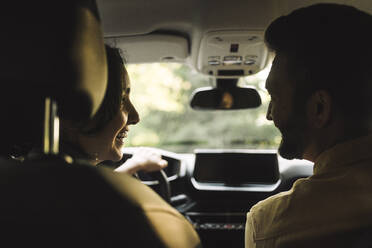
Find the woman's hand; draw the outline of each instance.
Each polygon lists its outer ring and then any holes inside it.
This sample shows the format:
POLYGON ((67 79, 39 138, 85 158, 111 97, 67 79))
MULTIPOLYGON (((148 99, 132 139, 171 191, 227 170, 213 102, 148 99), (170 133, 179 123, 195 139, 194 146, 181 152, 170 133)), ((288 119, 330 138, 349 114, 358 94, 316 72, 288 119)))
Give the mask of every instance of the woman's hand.
POLYGON ((162 159, 160 154, 155 150, 150 148, 142 147, 136 151, 130 159, 129 159, 122 165, 116 169, 115 170, 116 172, 127 173, 132 175, 137 172, 141 170, 145 172, 149 172, 158 171, 165 168, 168 164, 167 160, 162 159))

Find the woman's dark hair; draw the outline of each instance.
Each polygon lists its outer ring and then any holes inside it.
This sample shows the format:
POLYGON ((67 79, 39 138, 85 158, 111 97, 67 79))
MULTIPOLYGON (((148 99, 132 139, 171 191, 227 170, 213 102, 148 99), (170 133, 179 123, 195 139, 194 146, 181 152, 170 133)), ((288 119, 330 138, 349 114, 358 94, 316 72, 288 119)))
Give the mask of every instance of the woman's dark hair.
POLYGON ((107 56, 108 74, 108 83, 104 99, 99 108, 93 119, 88 122, 90 123, 82 123, 79 127, 80 131, 85 134, 91 134, 96 133, 102 130, 114 117, 118 112, 121 106, 124 83, 128 80, 128 75, 124 65, 125 61, 121 55, 120 49, 105 45, 106 52, 107 56))
POLYGON ((372 117, 372 109, 369 102, 372 97, 372 72, 370 68, 372 53, 372 16, 353 7, 344 5, 332 4, 317 4, 309 7, 298 9, 286 16, 280 17, 270 24, 265 33, 265 41, 269 48, 275 51, 276 55, 281 54, 287 57, 289 64, 289 76, 294 83, 295 93, 295 103, 300 107, 315 90, 326 90, 332 97, 338 111, 344 115, 344 120, 354 124, 367 124, 372 117))
MULTIPOLYGON (((120 49, 111 47, 105 44, 105 47, 107 56, 108 74, 108 83, 103 102, 94 116, 92 120, 75 123, 74 124, 82 134, 93 134, 103 129, 114 117, 118 112, 121 106, 123 88, 128 79, 128 75, 124 65, 125 61, 121 55, 120 49)), ((0 153, 9 156, 22 158, 28 154, 33 149, 40 146, 40 140, 36 137, 28 141, 16 142, 13 144, 2 147, 0 144, 1 149, 2 148, 0 153)), ((69 141, 68 135, 63 135, 61 136, 63 144, 68 144, 80 152, 83 156, 89 157, 89 155, 84 153, 84 151, 69 141)), ((63 134, 63 127, 61 131, 63 134)))

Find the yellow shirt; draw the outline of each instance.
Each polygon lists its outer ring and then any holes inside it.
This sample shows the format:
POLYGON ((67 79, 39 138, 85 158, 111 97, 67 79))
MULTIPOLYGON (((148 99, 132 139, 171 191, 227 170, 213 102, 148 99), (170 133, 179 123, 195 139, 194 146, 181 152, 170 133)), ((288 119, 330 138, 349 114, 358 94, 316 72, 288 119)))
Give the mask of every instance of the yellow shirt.
MULTIPOLYGON (((103 176, 122 194, 123 199, 127 200, 140 209, 149 222, 155 232, 160 240, 165 245, 162 247, 173 248, 200 248, 201 246, 200 240, 198 235, 191 224, 177 210, 172 207, 161 198, 151 189, 136 179, 124 173, 118 173, 107 170, 101 170, 103 176)), ((123 244, 124 246, 129 245, 128 247, 137 247, 127 244, 123 244)), ((146 227, 146 222, 142 224, 146 227)), ((154 245, 153 247, 158 247, 154 245)))
POLYGON ((338 144, 319 155, 314 165, 314 172, 313 176, 295 181, 291 190, 277 194, 262 201, 253 206, 247 216, 245 236, 245 248, 262 247, 364 247, 367 239, 371 240, 372 226, 372 136, 366 136, 346 142, 338 144))

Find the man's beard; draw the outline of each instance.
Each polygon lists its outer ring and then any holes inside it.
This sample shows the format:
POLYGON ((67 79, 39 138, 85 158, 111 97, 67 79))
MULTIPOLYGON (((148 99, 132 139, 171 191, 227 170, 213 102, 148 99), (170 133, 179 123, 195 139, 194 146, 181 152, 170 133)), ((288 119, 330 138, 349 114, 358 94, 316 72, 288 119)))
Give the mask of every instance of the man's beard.
POLYGON ((282 135, 282 139, 278 149, 279 153, 283 158, 288 159, 302 159, 304 152, 306 144, 305 145, 306 121, 306 117, 304 113, 292 113, 288 119, 287 124, 283 127, 279 129, 282 135))

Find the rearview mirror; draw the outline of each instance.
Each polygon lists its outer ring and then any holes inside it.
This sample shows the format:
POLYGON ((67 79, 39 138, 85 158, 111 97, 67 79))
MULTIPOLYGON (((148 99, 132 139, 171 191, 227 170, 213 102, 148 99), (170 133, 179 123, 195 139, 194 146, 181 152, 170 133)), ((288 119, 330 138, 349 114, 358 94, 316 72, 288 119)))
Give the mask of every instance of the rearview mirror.
POLYGON ((198 110, 231 110, 253 108, 259 107, 261 104, 261 99, 256 89, 248 87, 240 87, 234 86, 232 87, 225 87, 215 88, 209 87, 199 88, 195 90, 192 94, 191 100, 190 104, 193 109, 198 110))

